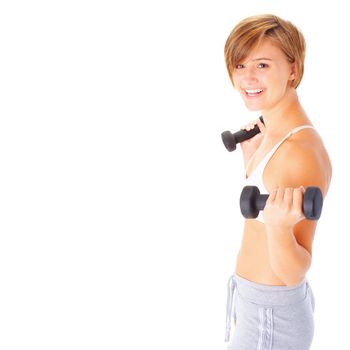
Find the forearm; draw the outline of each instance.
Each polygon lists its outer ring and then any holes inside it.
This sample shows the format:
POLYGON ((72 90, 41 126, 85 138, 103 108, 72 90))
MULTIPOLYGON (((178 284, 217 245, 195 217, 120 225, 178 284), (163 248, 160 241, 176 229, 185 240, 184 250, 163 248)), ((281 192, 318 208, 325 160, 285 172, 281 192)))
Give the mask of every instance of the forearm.
POLYGON ((297 242, 292 230, 273 227, 266 227, 267 231, 269 255, 271 266, 274 272, 282 281, 288 285, 294 285, 300 282, 310 267, 312 258, 309 252, 297 242))

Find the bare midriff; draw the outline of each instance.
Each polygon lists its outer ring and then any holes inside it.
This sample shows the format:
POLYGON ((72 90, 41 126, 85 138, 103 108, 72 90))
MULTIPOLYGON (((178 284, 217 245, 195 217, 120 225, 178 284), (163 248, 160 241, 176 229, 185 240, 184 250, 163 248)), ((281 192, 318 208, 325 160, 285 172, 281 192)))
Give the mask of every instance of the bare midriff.
POLYGON ((241 247, 236 260, 236 274, 246 279, 257 283, 269 285, 286 285, 283 281, 282 282, 273 271, 270 264, 268 246, 266 234, 265 225, 257 220, 246 220, 245 223, 241 247))

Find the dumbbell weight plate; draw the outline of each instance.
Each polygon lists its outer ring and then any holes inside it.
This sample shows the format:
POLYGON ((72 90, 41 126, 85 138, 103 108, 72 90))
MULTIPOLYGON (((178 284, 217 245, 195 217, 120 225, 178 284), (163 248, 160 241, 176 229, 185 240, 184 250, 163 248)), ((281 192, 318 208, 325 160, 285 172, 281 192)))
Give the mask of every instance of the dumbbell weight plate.
POLYGON ((320 188, 310 186, 312 187, 307 187, 307 188, 304 194, 303 205, 303 212, 306 218, 310 220, 317 220, 320 218, 322 210, 323 204, 323 197, 320 188))
POLYGON ((259 209, 257 207, 256 202, 256 198, 258 198, 260 194, 258 187, 254 186, 245 186, 242 191, 240 198, 240 207, 242 215, 246 218, 255 218, 257 217, 259 213, 259 209))
POLYGON ((236 148, 236 144, 237 144, 236 140, 234 136, 231 132, 227 130, 227 131, 222 132, 221 136, 222 138, 222 140, 227 150, 230 152, 234 151, 236 148))

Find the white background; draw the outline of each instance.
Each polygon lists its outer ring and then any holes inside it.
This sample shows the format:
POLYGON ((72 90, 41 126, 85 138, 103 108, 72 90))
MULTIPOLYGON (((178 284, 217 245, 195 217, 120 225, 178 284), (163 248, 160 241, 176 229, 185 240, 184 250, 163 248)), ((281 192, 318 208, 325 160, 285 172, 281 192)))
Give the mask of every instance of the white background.
POLYGON ((224 349, 226 290, 227 279, 233 271, 241 238, 243 221, 238 205, 243 164, 240 152, 228 153, 221 142, 221 132, 228 129, 234 131, 258 115, 247 112, 230 83, 224 62, 223 49, 227 36, 237 22, 247 16, 262 13, 273 13, 290 20, 302 29, 308 44, 305 76, 298 90, 301 101, 325 142, 333 163, 333 182, 324 206, 314 243, 313 264, 308 276, 316 297, 316 330, 313 349, 341 349, 348 344, 349 285, 347 281, 349 261, 349 234, 347 225, 349 186, 346 164, 349 150, 348 82, 349 78, 348 12, 341 1, 199 1, 16 1, 1 1, 0 10, 0 226, 0 349, 224 349))

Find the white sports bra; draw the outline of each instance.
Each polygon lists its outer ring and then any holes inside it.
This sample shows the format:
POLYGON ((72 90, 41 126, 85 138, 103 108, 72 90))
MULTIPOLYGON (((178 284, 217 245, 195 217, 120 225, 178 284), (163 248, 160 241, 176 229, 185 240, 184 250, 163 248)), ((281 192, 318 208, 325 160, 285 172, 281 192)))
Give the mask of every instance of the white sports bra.
MULTIPOLYGON (((248 177, 247 177, 246 173, 247 167, 246 167, 244 175, 245 177, 244 182, 244 186, 257 186, 259 189, 261 194, 269 194, 263 182, 263 174, 266 166, 269 161, 273 155, 282 143, 292 135, 303 129, 308 128, 315 128, 310 125, 303 125, 293 129, 280 141, 272 148, 272 150, 267 153, 248 177)), ((264 222, 263 218, 262 211, 260 211, 258 216, 256 219, 261 222, 264 222)), ((247 165, 249 165, 249 161, 247 165)))

